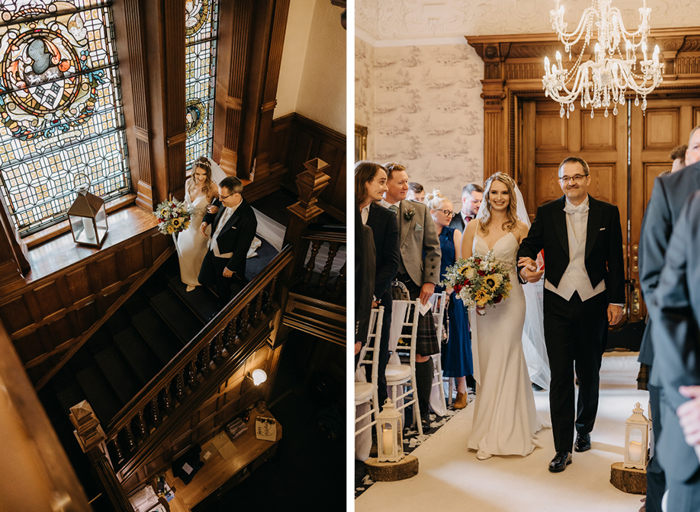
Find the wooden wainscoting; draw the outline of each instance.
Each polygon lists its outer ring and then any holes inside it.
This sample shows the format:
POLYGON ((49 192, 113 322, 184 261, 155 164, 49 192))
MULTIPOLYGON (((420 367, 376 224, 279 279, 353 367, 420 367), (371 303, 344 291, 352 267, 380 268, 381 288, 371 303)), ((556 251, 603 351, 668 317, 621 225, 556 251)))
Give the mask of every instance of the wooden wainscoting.
MULTIPOLYGON (((0 317, 31 380, 39 389, 145 280, 174 250, 171 238, 160 234, 152 227, 142 233, 110 246, 104 245, 102 250, 75 248, 90 254, 64 268, 32 281, 17 291, 0 299, 0 317)), ((43 245, 32 250, 42 251, 41 260, 54 260, 62 258, 43 245)))
POLYGON ((295 182, 297 175, 305 171, 304 163, 315 158, 319 158, 331 166, 324 171, 331 177, 329 184, 319 197, 319 205, 327 213, 343 224, 346 218, 345 208, 346 186, 346 136, 297 113, 293 113, 275 120, 273 124, 273 137, 271 163, 271 168, 274 175, 274 169, 283 166, 288 170, 282 178, 281 185, 296 194, 297 192, 295 182))

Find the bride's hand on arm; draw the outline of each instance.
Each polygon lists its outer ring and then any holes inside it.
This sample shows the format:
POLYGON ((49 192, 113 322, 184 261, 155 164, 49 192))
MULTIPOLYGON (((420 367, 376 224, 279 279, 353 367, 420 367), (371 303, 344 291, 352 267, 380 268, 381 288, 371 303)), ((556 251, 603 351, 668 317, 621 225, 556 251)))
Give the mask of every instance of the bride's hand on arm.
POLYGON ((461 249, 461 257, 466 259, 472 256, 472 250, 473 242, 476 231, 477 224, 478 220, 471 220, 465 228, 464 234, 462 238, 461 249))
POLYGON ((520 268, 519 272, 521 277, 528 282, 533 283, 539 281, 544 273, 544 269, 538 270, 537 264, 532 258, 528 257, 522 257, 518 259, 517 266, 520 268))

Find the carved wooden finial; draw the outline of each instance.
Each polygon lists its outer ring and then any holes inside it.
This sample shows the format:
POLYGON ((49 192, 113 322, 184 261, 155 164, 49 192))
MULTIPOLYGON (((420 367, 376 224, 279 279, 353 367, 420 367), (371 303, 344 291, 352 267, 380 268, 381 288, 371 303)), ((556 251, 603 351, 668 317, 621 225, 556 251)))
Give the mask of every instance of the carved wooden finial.
POLYGON ((331 177, 323 171, 331 166, 319 158, 316 158, 304 163, 306 170, 298 175, 296 179, 296 184, 299 196, 299 201, 292 206, 288 207, 289 211, 305 221, 309 221, 324 211, 316 205, 318 198, 321 193, 328 185, 331 177))
POLYGON ((83 452, 87 452, 105 440, 106 436, 92 408, 88 402, 84 400, 78 404, 70 408, 70 419, 75 428, 74 433, 80 445, 83 452))

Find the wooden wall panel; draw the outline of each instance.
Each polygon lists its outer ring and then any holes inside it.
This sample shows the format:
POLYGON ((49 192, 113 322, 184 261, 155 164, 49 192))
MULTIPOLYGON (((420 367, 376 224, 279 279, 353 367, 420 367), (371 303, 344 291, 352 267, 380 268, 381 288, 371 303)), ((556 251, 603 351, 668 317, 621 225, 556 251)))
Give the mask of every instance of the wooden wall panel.
POLYGON ((680 144, 679 125, 679 108, 669 108, 667 109, 661 109, 649 110, 644 117, 644 150, 657 149, 665 150, 670 147, 680 144))
POLYGON ((37 280, 19 290, 13 295, 0 299, 0 319, 10 335, 30 376, 39 388, 43 385, 42 379, 55 372, 106 319, 110 308, 116 307, 128 297, 153 270, 154 259, 165 258, 172 252, 172 240, 159 234, 152 230, 101 251, 63 270, 37 280))
POLYGON ((535 185, 536 193, 536 205, 540 205, 549 201, 556 199, 562 195, 562 191, 558 184, 558 165, 551 165, 549 166, 536 166, 536 181, 535 185))
POLYGON ((581 150, 613 150, 617 149, 615 124, 608 121, 604 116, 598 115, 591 118, 590 115, 581 115, 581 150))
POLYGON ((286 162, 287 172, 282 181, 283 186, 295 193, 297 192, 295 180, 298 175, 305 170, 303 163, 315 158, 320 158, 331 166, 325 171, 331 178, 328 185, 322 193, 319 199, 320 206, 329 214, 341 222, 345 222, 346 166, 346 136, 296 113, 291 121, 288 116, 275 121, 277 125, 277 134, 273 142, 273 154, 282 152, 275 149, 276 145, 287 146, 287 157, 286 162))
POLYGON ((614 203, 615 201, 615 169, 613 165, 608 165, 590 164, 591 180, 588 191, 590 195, 596 198, 607 202, 614 203))
POLYGON ((568 148, 567 141, 568 139, 566 118, 561 118, 558 112, 552 113, 542 113, 538 112, 536 120, 536 146, 538 150, 559 150, 566 151, 568 148))
POLYGON ((658 164, 652 163, 644 164, 643 177, 643 195, 644 199, 643 200, 644 204, 648 204, 649 200, 651 199, 651 195, 655 179, 663 172, 671 169, 671 162, 658 164))

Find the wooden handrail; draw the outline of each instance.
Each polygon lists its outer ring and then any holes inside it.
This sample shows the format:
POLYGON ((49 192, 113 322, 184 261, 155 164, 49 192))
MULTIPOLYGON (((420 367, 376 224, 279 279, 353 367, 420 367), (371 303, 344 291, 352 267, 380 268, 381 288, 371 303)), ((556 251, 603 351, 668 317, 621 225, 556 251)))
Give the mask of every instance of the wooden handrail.
POLYGON ((136 415, 157 397, 163 389, 169 385, 197 356, 205 347, 213 341, 232 320, 242 313, 261 292, 282 272, 292 259, 292 250, 288 245, 247 285, 186 345, 179 352, 163 369, 146 384, 136 396, 132 398, 112 420, 105 429, 108 442, 115 440, 120 431, 129 425, 136 415))

